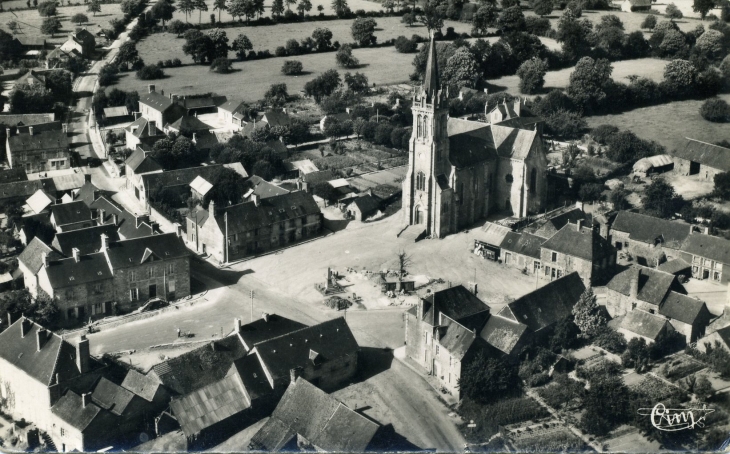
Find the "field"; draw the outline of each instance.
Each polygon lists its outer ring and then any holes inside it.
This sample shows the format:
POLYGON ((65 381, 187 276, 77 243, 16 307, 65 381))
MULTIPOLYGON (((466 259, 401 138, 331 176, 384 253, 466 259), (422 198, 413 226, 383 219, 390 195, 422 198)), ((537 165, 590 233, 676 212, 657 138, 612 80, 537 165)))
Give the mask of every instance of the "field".
MULTIPOLYGON (((306 82, 316 77, 326 70, 335 67, 335 53, 322 53, 296 57, 302 62, 307 75, 300 77, 283 75, 280 71, 283 62, 287 57, 266 59, 257 61, 241 62, 234 62, 233 67, 237 72, 225 75, 210 72, 208 66, 196 65, 189 65, 178 68, 165 69, 168 79, 154 81, 158 89, 163 89, 166 93, 191 94, 213 91, 220 95, 251 102, 261 99, 271 84, 286 83, 290 94, 294 94, 302 90, 306 82)), ((350 71, 360 71, 368 77, 370 83, 381 85, 408 81, 408 77, 413 69, 411 62, 414 55, 397 53, 393 47, 358 49, 353 52, 360 61, 361 67, 350 71)), ((114 88, 144 92, 148 83, 137 79, 134 73, 125 73, 114 88)), ((157 62, 147 57, 142 55, 147 62, 157 62)))
MULTIPOLYGON (((689 137, 712 143, 725 139, 730 140, 730 128, 725 124, 708 122, 701 117, 698 111, 703 101, 699 100, 687 100, 632 110, 621 114, 586 117, 587 125, 592 128, 602 124, 612 124, 622 129, 629 129, 643 139, 653 140, 665 146, 669 150, 684 146, 685 138, 689 137)), ((730 102, 730 94, 723 94, 718 97, 730 102)))
MULTIPOLYGON (((645 58, 643 59, 618 61, 612 63, 613 69, 612 78, 618 82, 629 83, 626 79, 628 76, 635 75, 642 77, 646 77, 658 82, 662 81, 664 69, 668 62, 667 60, 656 59, 652 58, 645 58)), ((573 67, 555 71, 548 71, 545 77, 545 86, 543 91, 547 92, 553 89, 563 89, 567 87, 573 67)), ((506 91, 512 94, 520 94, 519 89, 519 83, 520 79, 517 75, 513 75, 487 81, 493 85, 500 91, 506 91)))
MULTIPOLYGON (((119 4, 101 4, 102 11, 94 17, 92 13, 88 13, 85 5, 60 7, 58 9, 58 18, 61 22, 63 29, 52 38, 47 35, 40 34, 40 27, 44 18, 35 9, 9 12, 9 11, 0 12, 0 25, 5 31, 10 32, 6 24, 12 20, 16 21, 20 24, 23 34, 30 36, 45 36, 48 43, 57 44, 63 43, 67 38, 68 34, 78 26, 70 22, 70 18, 77 13, 82 13, 88 16, 90 22, 81 25, 93 33, 102 28, 108 28, 108 22, 113 19, 123 17, 119 4)), ((4 8, 9 8, 8 2, 3 3, 4 8)), ((24 1, 21 5, 25 6, 24 1)))

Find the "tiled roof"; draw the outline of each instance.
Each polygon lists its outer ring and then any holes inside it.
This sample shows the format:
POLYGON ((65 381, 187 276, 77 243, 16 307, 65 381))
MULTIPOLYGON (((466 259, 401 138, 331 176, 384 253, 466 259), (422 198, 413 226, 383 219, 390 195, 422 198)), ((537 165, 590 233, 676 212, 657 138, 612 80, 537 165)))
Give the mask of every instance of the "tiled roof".
POLYGON ((128 390, 110 381, 106 378, 102 377, 94 389, 91 396, 93 402, 100 407, 117 415, 122 415, 125 411, 135 395, 128 390))
POLYGON ((101 234, 107 235, 109 241, 118 241, 119 239, 116 226, 112 224, 107 224, 63 232, 57 233, 52 243, 55 248, 67 257, 71 257, 73 248, 79 249, 80 254, 84 255, 98 252, 101 248, 101 234))
POLYGON ((37 348, 37 332, 44 328, 22 316, 0 334, 0 357, 15 367, 24 372, 31 378, 46 386, 54 382, 56 373, 60 373, 62 381, 68 380, 80 374, 75 362, 75 347, 65 341, 58 335, 46 330, 44 334, 45 343, 39 352, 37 348), (25 327, 25 335, 21 336, 21 324, 25 327))
POLYGON ((730 241, 723 238, 700 234, 693 234, 688 236, 682 245, 681 250, 687 253, 719 262, 723 264, 730 264, 730 241))
POLYGON ((629 312, 625 315, 620 325, 621 328, 644 337, 654 340, 656 340, 659 335, 665 327, 668 322, 663 318, 638 309, 629 312))
POLYGON ((73 257, 52 262, 45 269, 52 288, 55 289, 99 282, 105 280, 112 279, 112 272, 103 252, 96 253, 80 256, 78 263, 73 257))
POLYGON ((686 223, 678 221, 671 221, 628 211, 620 211, 617 215, 612 226, 612 230, 629 233, 629 239, 654 245, 657 239, 661 239, 663 245, 678 250, 682 243, 690 234, 690 225, 686 223))
POLYGON ((708 316, 708 310, 704 302, 676 292, 670 291, 667 297, 664 301, 659 310, 659 314, 669 318, 677 320, 684 323, 691 324, 701 321, 701 316, 708 316))
POLYGON ((44 243, 38 237, 34 237, 28 244, 21 253, 18 258, 19 262, 22 262, 31 273, 35 276, 43 265, 42 256, 43 253, 49 254, 48 255, 49 260, 54 260, 62 257, 60 254, 44 243))
POLYGON ((305 325, 277 314, 268 314, 265 319, 261 318, 247 324, 243 325, 237 334, 243 343, 247 350, 253 349, 254 345, 260 342, 287 334, 307 327, 305 325))
POLYGON ((317 353, 327 362, 357 352, 359 347, 344 318, 338 318, 310 327, 306 328, 256 344, 255 349, 265 368, 274 380, 289 377, 289 371, 294 368, 304 366, 310 362, 310 353, 313 351, 317 353))
POLYGON ((110 263, 114 270, 136 266, 142 263, 150 256, 154 256, 159 260, 167 260, 176 258, 187 257, 190 253, 181 240, 175 233, 167 233, 162 234, 131 239, 110 243, 106 253, 110 263))
POLYGON ((524 232, 520 233, 514 232, 508 232, 505 236, 500 246, 501 249, 507 251, 535 258, 539 260, 541 247, 545 240, 546 239, 524 232))
POLYGON ((659 306, 667 294, 670 290, 676 277, 672 274, 646 267, 635 265, 616 275, 607 283, 606 287, 623 295, 630 296, 631 279, 638 275, 638 290, 637 299, 655 305, 659 306))
POLYGON ((730 149, 716 145, 700 141, 695 139, 687 138, 687 142, 684 148, 677 148, 670 153, 677 157, 691 161, 698 162, 703 165, 723 171, 730 171, 730 149))
POLYGON ((56 225, 61 226, 92 220, 91 212, 88 206, 81 201, 76 201, 63 204, 53 205, 51 208, 51 212, 55 221, 56 225))
POLYGON ((591 261, 598 260, 609 256, 615 253, 614 247, 590 227, 582 227, 579 232, 575 224, 568 224, 559 231, 559 232, 542 244, 542 248, 591 261))
POLYGON ((221 208, 216 213, 215 220, 221 231, 226 229, 225 213, 227 214, 229 235, 248 231, 288 220, 321 213, 320 209, 310 194, 302 191, 298 191, 273 197, 262 199, 257 207, 253 201, 221 208))
POLYGON ((36 132, 32 135, 28 134, 22 134, 11 136, 8 140, 8 146, 10 151, 14 153, 40 150, 55 149, 69 149, 69 143, 67 135, 64 131, 57 131, 48 131, 36 132))
POLYGON ((423 298, 423 319, 433 326, 439 325, 439 314, 442 313, 453 320, 458 321, 465 317, 489 310, 487 305, 468 290, 460 284, 450 288, 434 292, 423 298))
POLYGON ((142 374, 134 370, 129 370, 121 385, 124 388, 139 396, 148 402, 152 402, 158 390, 161 385, 159 381, 147 375, 142 374))
POLYGON ((222 379, 182 397, 171 401, 170 406, 182 429, 187 437, 192 437, 207 428, 234 416, 251 407, 251 403, 245 395, 242 382, 237 374, 230 374, 222 379))

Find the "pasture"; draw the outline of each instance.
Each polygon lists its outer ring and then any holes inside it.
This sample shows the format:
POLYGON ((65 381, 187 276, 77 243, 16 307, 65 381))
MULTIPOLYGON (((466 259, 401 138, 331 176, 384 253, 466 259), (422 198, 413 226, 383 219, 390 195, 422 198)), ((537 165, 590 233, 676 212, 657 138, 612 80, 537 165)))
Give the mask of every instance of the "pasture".
MULTIPOLYGON (((659 83, 663 78, 664 69, 669 61, 653 58, 643 58, 645 59, 627 60, 612 62, 613 68, 612 77, 616 82, 628 83, 627 77, 634 75, 651 79, 659 83)), ((548 71, 545 77, 545 86, 542 93, 546 93, 553 89, 565 89, 569 83, 570 76, 574 68, 572 67, 556 71, 548 71)), ((520 94, 519 89, 520 78, 516 75, 511 75, 487 81, 493 88, 499 91, 506 91, 512 94, 516 95, 520 94)), ((528 97, 534 97, 534 95, 528 95, 528 97)))
MULTIPOLYGON (((87 5, 58 7, 58 13, 57 17, 61 22, 62 30, 53 37, 41 33, 40 28, 44 18, 35 9, 31 10, 7 11, 0 12, 0 26, 5 32, 11 33, 6 24, 13 20, 19 23, 22 33, 18 33, 18 36, 44 36, 49 44, 62 44, 67 38, 69 33, 73 32, 77 26, 86 27, 90 32, 94 33, 103 28, 107 28, 110 20, 123 17, 119 4, 101 4, 102 11, 94 17, 92 13, 86 11, 87 5), (78 13, 84 13, 89 19, 88 23, 77 25, 70 22, 71 17, 78 13)), ((4 2, 3 7, 8 8, 8 4, 4 2)))
MULTIPOLYGON (((305 83, 327 70, 335 67, 335 53, 330 53, 311 54, 296 57, 302 62, 307 74, 302 76, 284 76, 280 70, 283 62, 290 57, 285 57, 243 62, 234 62, 233 67, 236 72, 229 74, 219 74, 210 72, 208 66, 191 64, 178 68, 165 68, 167 78, 153 81, 158 90, 163 89, 166 93, 185 94, 192 94, 212 91, 231 98, 251 102, 261 99, 271 84, 286 83, 290 94, 294 94, 303 89, 305 83)), ((393 47, 356 49, 353 53, 361 62, 360 68, 346 70, 338 69, 341 75, 348 71, 365 73, 371 83, 381 85, 408 81, 408 76, 413 70, 411 63, 414 54, 398 54, 393 47)), ((111 87, 142 92, 146 90, 148 82, 140 80, 131 72, 122 75, 118 84, 111 87)), ((143 54, 144 59, 149 62, 156 61, 143 54)), ((170 55, 165 58, 175 57, 170 55)))
MULTIPOLYGON (((653 140, 663 145, 669 150, 684 146, 686 137, 696 138, 705 142, 713 143, 724 139, 730 141, 730 129, 726 124, 709 122, 700 117, 699 110, 703 100, 686 100, 648 107, 635 109, 621 114, 585 117, 588 126, 592 128, 602 124, 612 124, 623 130, 630 130, 643 139, 653 140)), ((730 94, 723 94, 718 97, 730 102, 730 94)))

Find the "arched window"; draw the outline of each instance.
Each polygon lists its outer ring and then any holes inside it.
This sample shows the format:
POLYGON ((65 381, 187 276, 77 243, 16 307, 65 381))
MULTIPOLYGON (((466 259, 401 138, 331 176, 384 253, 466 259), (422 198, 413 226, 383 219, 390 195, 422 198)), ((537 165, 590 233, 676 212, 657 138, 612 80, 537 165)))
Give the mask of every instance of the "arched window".
POLYGON ((424 137, 429 137, 428 128, 428 118, 429 117, 425 116, 423 118, 423 131, 424 137))
POLYGON ((422 117, 419 115, 417 118, 417 137, 422 137, 422 125, 421 120, 422 122, 422 117))
POLYGON ((531 193, 535 193, 536 191, 537 172, 535 168, 534 167, 531 171, 530 178, 530 189, 529 189, 531 193))
POLYGON ((425 190, 425 176, 423 172, 419 172, 417 175, 416 180, 416 189, 419 190, 425 190))

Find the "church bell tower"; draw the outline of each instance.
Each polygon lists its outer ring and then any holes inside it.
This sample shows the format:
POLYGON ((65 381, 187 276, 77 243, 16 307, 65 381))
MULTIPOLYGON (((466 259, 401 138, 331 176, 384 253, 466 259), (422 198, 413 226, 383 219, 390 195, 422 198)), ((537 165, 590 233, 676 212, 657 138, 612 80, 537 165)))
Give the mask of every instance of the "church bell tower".
POLYGON ((432 33, 423 85, 415 90, 412 103, 413 121, 413 129, 409 144, 409 161, 408 170, 403 185, 403 206, 406 225, 423 227, 427 234, 434 236, 441 236, 441 185, 446 184, 449 173, 449 151, 447 127, 448 119, 448 99, 447 92, 441 88, 439 81, 436 47, 432 33))

